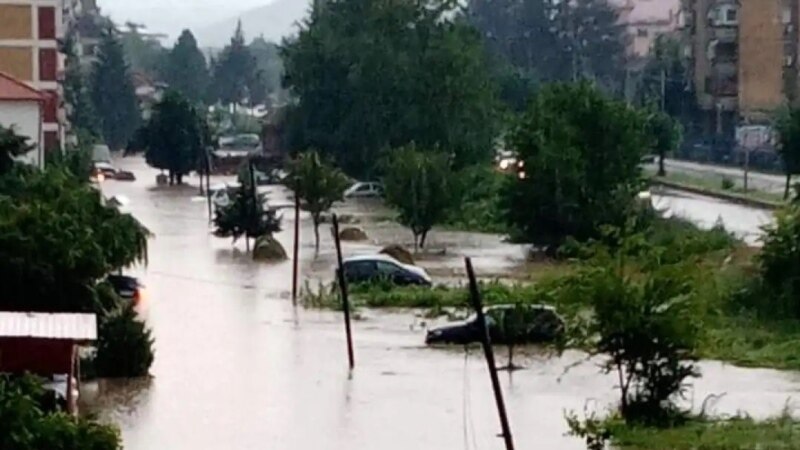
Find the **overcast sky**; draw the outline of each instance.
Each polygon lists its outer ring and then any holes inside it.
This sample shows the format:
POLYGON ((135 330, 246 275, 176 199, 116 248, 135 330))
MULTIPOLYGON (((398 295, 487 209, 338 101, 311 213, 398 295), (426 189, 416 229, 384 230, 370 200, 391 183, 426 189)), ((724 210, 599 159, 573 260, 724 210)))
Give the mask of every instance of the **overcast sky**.
POLYGON ((185 28, 198 28, 230 17, 249 9, 271 3, 272 0, 98 0, 99 5, 104 14, 110 15, 119 24, 129 21, 145 24, 150 32, 165 32, 174 38, 185 28))

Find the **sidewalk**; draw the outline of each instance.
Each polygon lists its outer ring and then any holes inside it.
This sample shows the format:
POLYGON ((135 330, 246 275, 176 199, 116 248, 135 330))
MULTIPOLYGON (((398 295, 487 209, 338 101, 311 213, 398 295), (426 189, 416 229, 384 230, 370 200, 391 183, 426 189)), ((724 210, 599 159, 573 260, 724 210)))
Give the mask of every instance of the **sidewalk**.
MULTIPOLYGON (((713 165, 680 160, 668 159, 665 162, 665 167, 668 173, 669 171, 701 176, 713 175, 719 179, 720 188, 722 178, 727 178, 734 182, 736 187, 743 188, 744 181, 744 170, 733 167, 713 165)), ((762 191, 783 195, 785 187, 785 176, 760 172, 750 171, 748 177, 748 183, 750 188, 762 191)))

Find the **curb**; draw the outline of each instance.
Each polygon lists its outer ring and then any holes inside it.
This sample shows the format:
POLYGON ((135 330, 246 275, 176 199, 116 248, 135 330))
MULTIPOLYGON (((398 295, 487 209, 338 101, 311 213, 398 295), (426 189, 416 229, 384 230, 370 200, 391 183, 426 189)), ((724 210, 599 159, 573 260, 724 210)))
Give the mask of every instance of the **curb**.
POLYGON ((782 203, 750 198, 735 194, 720 192, 686 184, 652 178, 649 181, 652 186, 658 186, 692 193, 723 200, 742 205, 747 206, 770 210, 776 210, 783 206, 782 203))

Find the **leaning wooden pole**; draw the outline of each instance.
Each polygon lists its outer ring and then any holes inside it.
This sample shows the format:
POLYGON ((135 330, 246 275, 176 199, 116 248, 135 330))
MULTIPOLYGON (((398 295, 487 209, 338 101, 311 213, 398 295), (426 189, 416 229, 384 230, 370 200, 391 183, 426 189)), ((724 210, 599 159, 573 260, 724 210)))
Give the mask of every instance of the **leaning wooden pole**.
POLYGON ((337 255, 338 268, 337 272, 339 285, 342 299, 342 304, 344 312, 345 325, 347 344, 349 366, 352 371, 355 365, 350 318, 350 307, 348 295, 348 288, 346 278, 344 272, 341 244, 339 236, 339 227, 338 218, 335 213, 333 216, 333 232, 337 255))
POLYGON ((477 322, 481 328, 481 341, 485 357, 488 367, 502 429, 502 435, 504 439, 506 450, 513 450, 514 446, 502 392, 500 385, 494 358, 493 350, 484 312, 481 298, 471 259, 470 257, 465 258, 466 268, 469 279, 469 288, 472 305, 475 310, 477 317, 477 322))
MULTIPOLYGON (((207 205, 208 211, 209 223, 211 223, 213 219, 212 214, 212 204, 210 186, 210 173, 211 169, 210 164, 210 159, 208 149, 206 149, 205 154, 205 173, 206 191, 207 205)), ((202 178, 201 181, 202 184, 202 178)))
POLYGON ((299 196, 295 192, 294 231, 293 256, 293 273, 292 296, 292 302, 295 307, 297 304, 298 284, 299 268, 299 234, 300 226, 299 228, 300 218, 300 201, 299 196))

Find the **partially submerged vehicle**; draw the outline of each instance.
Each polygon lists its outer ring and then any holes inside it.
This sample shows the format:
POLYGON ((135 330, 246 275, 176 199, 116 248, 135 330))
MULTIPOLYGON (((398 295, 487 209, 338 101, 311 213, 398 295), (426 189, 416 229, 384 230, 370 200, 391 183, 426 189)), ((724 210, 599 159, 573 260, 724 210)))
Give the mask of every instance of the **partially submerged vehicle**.
MULTIPOLYGON (((495 305, 484 308, 487 325, 492 343, 501 344, 512 343, 516 344, 553 342, 563 335, 565 328, 565 322, 553 307, 545 305, 495 305), (503 324, 507 324, 513 321, 519 323, 521 329, 511 330, 506 330, 503 324), (516 313, 520 317, 511 317, 516 313)), ((428 330, 425 341, 427 345, 436 344, 456 344, 465 345, 481 341, 481 326, 475 313, 464 321, 428 330)))

